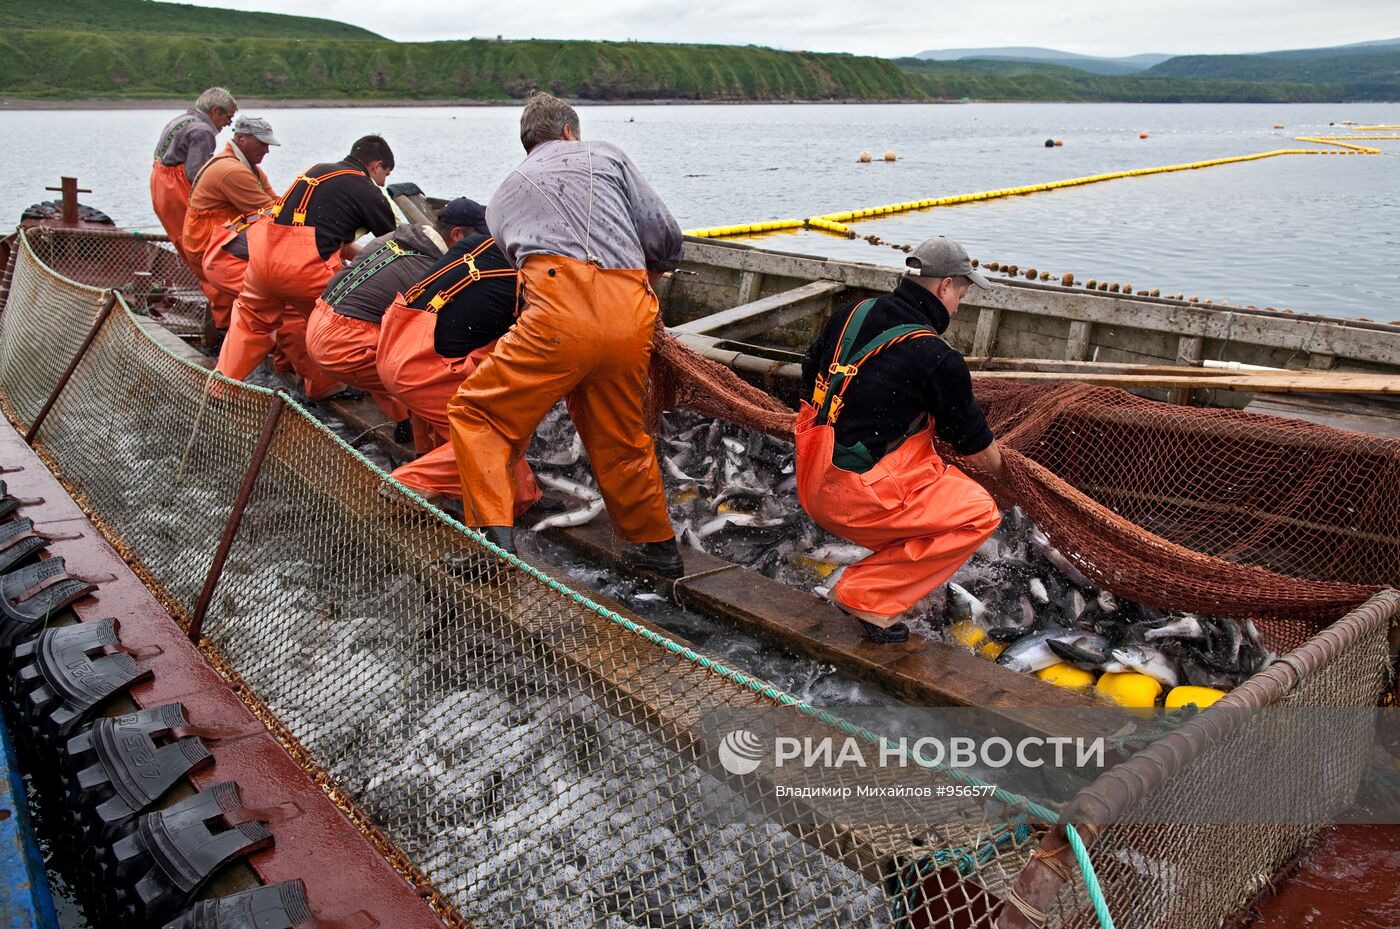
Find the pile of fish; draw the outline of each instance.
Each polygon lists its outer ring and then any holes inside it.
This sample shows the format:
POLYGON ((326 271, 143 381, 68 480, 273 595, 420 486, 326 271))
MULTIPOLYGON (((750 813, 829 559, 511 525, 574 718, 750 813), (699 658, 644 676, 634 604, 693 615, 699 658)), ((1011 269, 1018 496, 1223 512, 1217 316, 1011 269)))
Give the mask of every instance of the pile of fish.
MULTIPOLYGON (((976 552, 951 581, 914 608, 908 617, 915 632, 964 644, 1006 666, 1031 674, 1064 661, 1089 672, 1135 671, 1154 678, 1166 689, 1185 684, 1229 690, 1274 660, 1252 622, 1167 611, 1123 601, 1095 585, 1018 509, 1010 510, 995 535, 976 552), (996 648, 977 647, 988 639, 996 648)), ((825 597, 844 569, 870 552, 829 534, 805 517, 797 497, 793 444, 723 421, 681 411, 667 413, 657 444, 673 524, 682 543, 825 597)), ((603 511, 602 502, 580 441, 561 404, 552 411, 538 429, 529 456, 541 486, 572 500, 570 509, 537 522, 532 529, 584 525, 603 511)))

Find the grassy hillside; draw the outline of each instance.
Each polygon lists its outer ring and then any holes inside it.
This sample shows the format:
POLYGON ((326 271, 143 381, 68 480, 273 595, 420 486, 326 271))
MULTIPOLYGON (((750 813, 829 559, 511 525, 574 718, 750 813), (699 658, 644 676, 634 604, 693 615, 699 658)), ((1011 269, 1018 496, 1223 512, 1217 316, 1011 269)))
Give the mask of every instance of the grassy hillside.
POLYGON ((146 33, 166 35, 202 35, 218 37, 263 37, 384 40, 368 30, 331 20, 268 13, 246 12, 148 0, 0 0, 0 35, 16 29, 66 30, 94 33, 146 33))
POLYGON ((1179 56, 1150 68, 1148 75, 1175 78, 1199 78, 1256 81, 1293 81, 1326 82, 1340 86, 1344 100, 1400 100, 1400 46, 1378 46, 1341 51, 1328 50, 1283 52, 1263 55, 1205 56, 1179 56))
POLYGON ((840 55, 784 52, 761 48, 590 42, 477 40, 427 43, 211 38, 133 34, 113 36, 50 31, 17 31, 0 34, 0 94, 66 98, 97 96, 190 96, 213 84, 224 84, 237 94, 260 97, 398 99, 518 99, 537 87, 581 99, 777 100, 922 98, 922 83, 887 60, 840 55))
POLYGON ((1045 63, 976 59, 957 61, 936 61, 917 59, 899 59, 897 63, 922 81, 924 90, 931 96, 944 99, 1043 100, 1091 102, 1320 102, 1342 100, 1342 88, 1335 84, 1321 84, 1165 77, 1150 74, 1126 76, 1094 74, 1075 68, 1045 63))

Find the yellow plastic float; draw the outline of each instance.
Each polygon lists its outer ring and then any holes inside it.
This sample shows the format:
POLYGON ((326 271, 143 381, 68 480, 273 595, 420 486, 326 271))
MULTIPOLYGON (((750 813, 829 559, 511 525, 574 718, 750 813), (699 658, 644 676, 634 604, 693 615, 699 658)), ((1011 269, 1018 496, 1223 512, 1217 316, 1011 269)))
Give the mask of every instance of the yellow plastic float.
POLYGON ((1061 662, 1035 672, 1036 677, 1053 685, 1068 689, 1079 690, 1087 689, 1093 686, 1095 682, 1094 674, 1064 662, 1061 662))
POLYGON ((1190 704, 1196 705, 1199 709, 1203 709, 1211 705, 1226 695, 1224 691, 1212 688, 1184 685, 1173 688, 1167 695, 1165 702, 1166 709, 1174 710, 1190 704))
POLYGON ((1120 705, 1140 713, 1153 711, 1163 686, 1152 677, 1136 672, 1105 672, 1098 678, 1095 689, 1120 705))

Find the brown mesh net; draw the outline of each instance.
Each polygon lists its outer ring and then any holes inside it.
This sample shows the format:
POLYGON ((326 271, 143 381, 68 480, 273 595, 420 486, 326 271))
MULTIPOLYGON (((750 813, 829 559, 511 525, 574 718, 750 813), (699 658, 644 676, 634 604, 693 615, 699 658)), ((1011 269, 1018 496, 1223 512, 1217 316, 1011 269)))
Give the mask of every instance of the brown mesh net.
MULTIPOLYGON (((1123 597, 1154 606, 1259 620, 1278 647, 1298 645, 1338 615, 1400 579, 1400 442, 1300 421, 1230 410, 1193 408, 1150 401, 1121 390, 1080 384, 1026 385, 974 376, 974 390, 1004 451, 1007 472, 1001 482, 984 479, 1004 506, 1019 505, 1086 576, 1123 597)), ((661 332, 654 341, 653 408, 684 407, 790 439, 795 415, 777 400, 661 332)))

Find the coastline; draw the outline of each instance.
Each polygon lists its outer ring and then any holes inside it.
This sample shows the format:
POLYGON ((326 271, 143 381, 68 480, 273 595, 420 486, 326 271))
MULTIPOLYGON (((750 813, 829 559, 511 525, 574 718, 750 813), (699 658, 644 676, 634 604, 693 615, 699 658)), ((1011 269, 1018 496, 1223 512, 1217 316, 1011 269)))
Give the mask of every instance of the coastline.
MULTIPOLYGON (((380 100, 356 98, 270 98, 237 96, 240 107, 265 109, 288 108, 308 109, 325 108, 514 107, 522 106, 525 99, 430 99, 418 100, 398 98, 380 100)), ((886 99, 851 98, 800 100, 681 100, 672 98, 603 100, 566 98, 572 104, 578 106, 666 106, 799 105, 931 104, 936 105, 961 105, 965 100, 896 98, 886 99)), ((189 105, 191 98, 180 96, 139 98, 113 98, 97 97, 66 99, 0 97, 0 111, 161 109, 176 105, 189 105)), ((978 99, 965 102, 1071 102, 1067 101, 1007 101, 978 99)))

